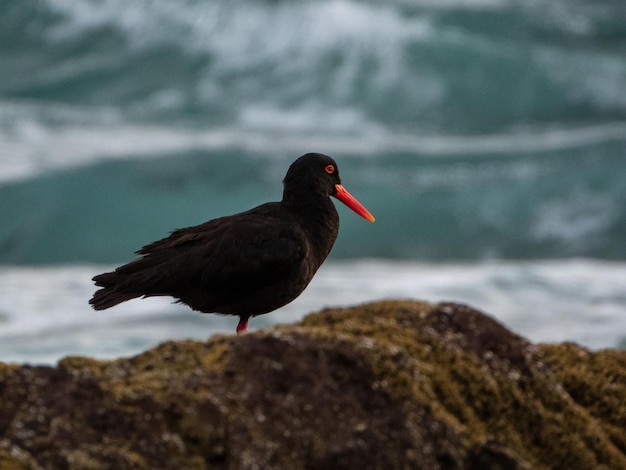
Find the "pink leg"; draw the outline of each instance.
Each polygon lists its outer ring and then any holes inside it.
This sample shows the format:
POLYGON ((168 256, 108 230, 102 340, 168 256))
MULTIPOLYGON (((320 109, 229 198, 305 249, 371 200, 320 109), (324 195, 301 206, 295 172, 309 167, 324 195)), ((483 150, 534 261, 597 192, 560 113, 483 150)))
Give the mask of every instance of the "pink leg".
POLYGON ((246 333, 248 328, 248 318, 241 317, 236 329, 236 331, 238 335, 244 333, 246 333))

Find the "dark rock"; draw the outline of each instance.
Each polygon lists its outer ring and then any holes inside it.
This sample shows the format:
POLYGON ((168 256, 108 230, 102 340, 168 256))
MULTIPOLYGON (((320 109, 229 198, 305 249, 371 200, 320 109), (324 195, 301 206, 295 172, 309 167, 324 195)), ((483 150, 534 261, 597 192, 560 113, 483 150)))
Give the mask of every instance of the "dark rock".
POLYGON ((166 342, 136 357, 107 361, 75 357, 64 358, 56 368, 0 364, 0 469, 203 469, 207 468, 268 469, 535 469, 626 469, 626 351, 589 351, 574 344, 534 345, 485 315, 465 306, 452 304, 434 305, 409 301, 385 301, 352 308, 327 310, 309 316, 299 323, 243 336, 216 336, 204 343, 189 341, 166 342))

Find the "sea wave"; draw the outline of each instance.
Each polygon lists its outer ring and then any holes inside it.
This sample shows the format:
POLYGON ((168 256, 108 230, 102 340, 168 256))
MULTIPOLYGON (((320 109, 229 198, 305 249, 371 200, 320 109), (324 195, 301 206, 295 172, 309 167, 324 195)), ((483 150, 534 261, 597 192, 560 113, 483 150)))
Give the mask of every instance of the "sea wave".
POLYGON ((122 261, 141 245, 174 229, 280 198, 282 178, 289 164, 299 155, 315 150, 337 158, 345 184, 377 217, 377 223, 365 230, 346 213, 334 255, 342 259, 364 256, 429 260, 537 259, 579 257, 626 260, 626 166, 626 104, 622 87, 626 80, 626 14, 620 1, 547 0, 393 1, 316 0, 311 2, 163 0, 120 1, 27 0, 0 3, 0 242, 0 263, 30 264, 122 261))
POLYGON ((611 119, 623 122, 626 108, 621 85, 626 79, 626 60, 622 57, 625 15, 620 4, 605 1, 590 8, 580 1, 545 0, 521 1, 379 2, 332 1, 296 2, 265 2, 139 1, 130 3, 117 0, 74 2, 63 0, 13 2, 4 6, 0 21, 0 57, 12 73, 0 75, 0 90, 4 95, 41 101, 41 105, 63 103, 113 107, 124 116, 154 122, 203 122, 219 126, 257 117, 254 109, 287 110, 295 108, 312 110, 309 130, 323 129, 330 115, 345 109, 385 129, 404 130, 416 127, 441 131, 451 127, 458 133, 486 133, 524 123, 573 123, 594 124, 611 119))
MULTIPOLYGON (((0 183, 34 177, 48 172, 110 160, 161 158, 167 154, 175 155, 193 151, 213 152, 217 151, 242 150, 268 158, 278 154, 290 153, 294 156, 303 149, 353 157, 372 157, 402 153, 413 154, 420 158, 449 158, 471 162, 473 156, 479 159, 492 156, 517 158, 521 154, 539 155, 543 158, 561 158, 561 151, 578 150, 613 144, 626 144, 626 121, 586 126, 531 128, 527 127, 500 134, 474 135, 470 136, 389 134, 383 131, 356 133, 352 130, 341 133, 308 133, 293 129, 295 121, 306 119, 306 114, 298 116, 291 112, 280 118, 275 116, 270 122, 292 121, 292 125, 285 125, 272 129, 256 129, 252 126, 193 129, 151 125, 120 125, 103 127, 75 125, 47 127, 35 122, 23 122, 20 127, 0 133, 0 183)), ((340 114, 335 129, 341 128, 339 121, 344 117, 340 114)), ((362 125, 358 128, 367 130, 369 125, 362 125)))
MULTIPOLYGON (((578 257, 626 259, 625 170, 622 156, 625 143, 620 141, 540 153, 535 152, 466 154, 445 158, 405 152, 376 152, 369 155, 332 152, 332 141, 307 149, 328 152, 339 160, 344 183, 378 219, 364 231, 361 220, 339 207, 343 224, 332 256, 347 258, 370 256, 403 259, 435 260, 512 258, 523 259, 578 257)), ((138 141, 133 130, 115 158, 86 154, 65 161, 65 152, 60 153, 53 171, 40 172, 25 179, 13 179, 0 186, 0 263, 50 263, 123 261, 136 249, 178 227, 195 225, 215 217, 245 210, 264 201, 280 199, 282 177, 297 152, 268 141, 269 152, 263 146, 269 136, 260 134, 254 149, 226 134, 198 134, 191 148, 189 136, 155 132, 138 141), (230 137, 238 148, 220 147, 230 137), (201 146, 216 145, 219 149, 208 149, 201 146)), ((93 138, 107 145, 101 134, 93 133, 93 138)), ((85 148, 65 141, 66 148, 85 148)), ((109 144, 113 150, 120 141, 109 144)))
MULTIPOLYGON (((308 313, 329 306, 345 306, 386 298, 413 298, 432 302, 451 301, 469 304, 490 314, 510 328, 534 341, 548 342, 574 341, 591 348, 624 347, 626 339, 625 293, 626 267, 623 263, 600 262, 592 260, 576 259, 560 261, 431 264, 371 260, 331 262, 324 265, 307 290, 294 302, 272 313, 251 319, 251 330, 282 323, 294 323, 308 313)), ((0 361, 51 363, 68 354, 107 358, 136 354, 161 341, 184 338, 203 339, 215 333, 233 333, 237 321, 231 317, 200 314, 163 298, 134 300, 103 312, 92 311, 87 302, 95 288, 89 278, 111 266, 91 265, 34 267, 4 266, 0 271, 0 361)))

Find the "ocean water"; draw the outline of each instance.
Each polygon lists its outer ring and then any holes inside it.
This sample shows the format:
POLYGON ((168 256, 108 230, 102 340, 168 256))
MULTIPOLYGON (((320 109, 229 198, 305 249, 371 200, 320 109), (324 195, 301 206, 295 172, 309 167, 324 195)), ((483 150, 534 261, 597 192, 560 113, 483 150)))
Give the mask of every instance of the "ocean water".
POLYGON ((69 353, 106 357, 133 354, 166 339, 234 331, 234 318, 199 315, 162 299, 130 302, 106 312, 93 312, 87 304, 93 275, 132 259, 135 250, 175 229, 279 199, 285 169, 299 155, 312 151, 330 154, 338 160, 344 185, 377 217, 372 225, 339 206, 342 225, 332 256, 303 296, 280 311, 253 320, 252 327, 291 322, 318 308, 395 297, 470 303, 535 341, 576 341, 594 349, 626 345, 626 6, 622 0, 564 0, 328 1, 294 2, 122 0, 26 0, 0 3, 0 361, 52 362, 69 353))

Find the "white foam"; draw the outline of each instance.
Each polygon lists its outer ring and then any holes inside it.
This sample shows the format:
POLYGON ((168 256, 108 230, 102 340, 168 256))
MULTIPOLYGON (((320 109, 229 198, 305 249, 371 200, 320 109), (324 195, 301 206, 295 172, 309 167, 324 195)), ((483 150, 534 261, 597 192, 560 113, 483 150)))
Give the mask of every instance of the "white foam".
MULTIPOLYGON (((494 316, 516 332, 534 341, 550 342, 575 341, 592 348, 613 347, 626 338, 626 264, 587 260, 575 260, 532 262, 503 262, 468 264, 429 264, 376 260, 327 262, 305 292, 294 302, 273 313, 252 319, 250 326, 254 329, 278 323, 293 323, 308 313, 329 306, 342 306, 386 298, 410 298, 432 301, 455 301, 469 304, 494 316)), ((205 316, 165 299, 133 300, 106 311, 95 312, 86 304, 94 290, 90 277, 108 268, 98 266, 21 267, 0 267, 0 361, 52 362, 65 355, 80 354, 98 357, 112 357, 135 354, 161 341, 179 338, 205 338, 216 332, 233 332, 237 321, 231 317, 205 316)))
POLYGON ((328 303, 349 304, 368 301, 372 299, 405 297, 429 300, 433 302, 452 301, 466 303, 493 315, 515 331, 534 341, 554 342, 572 340, 593 348, 612 347, 626 337, 626 264, 577 259, 560 261, 522 262, 501 262, 470 264, 432 264, 392 262, 378 260, 336 263, 325 265, 304 294, 295 302, 302 302, 301 310, 315 309, 314 304, 324 298, 333 299, 328 303))
POLYGON ((530 224, 530 230, 532 237, 540 241, 555 240, 565 244, 565 246, 573 251, 580 250, 583 246, 588 250, 595 245, 600 246, 606 242, 603 238, 603 234, 608 232, 612 226, 618 226, 622 208, 609 194, 600 194, 579 188, 575 188, 564 197, 553 201, 545 201, 537 212, 530 224))
POLYGON ((122 0, 104 0, 96 2, 76 2, 69 0, 47 0, 48 6, 62 18, 50 34, 52 39, 62 41, 74 39, 91 30, 107 27, 121 32, 137 47, 148 47, 165 43, 182 44, 191 51, 216 53, 218 59, 228 61, 233 65, 253 65, 277 54, 282 55, 285 49, 301 49, 334 47, 347 39, 354 38, 376 44, 404 34, 421 34, 419 18, 402 16, 394 4, 365 4, 361 2, 346 0, 265 3, 251 2, 201 2, 190 0, 175 2, 144 0, 129 2, 122 0))
POLYGON ((277 152, 288 152, 298 155, 305 149, 337 155, 374 156, 383 153, 408 152, 431 158, 467 158, 473 156, 549 152, 614 141, 626 143, 626 121, 592 126, 516 130, 506 133, 474 136, 432 135, 404 135, 386 131, 377 125, 366 120, 360 112, 347 110, 335 114, 334 120, 325 119, 325 109, 315 106, 282 112, 279 108, 265 107, 250 109, 243 115, 242 127, 222 127, 205 130, 176 128, 154 125, 137 125, 121 122, 96 126, 68 124, 50 126, 32 119, 25 119, 6 132, 0 131, 0 182, 33 177, 48 171, 89 164, 102 160, 151 158, 192 150, 244 149, 253 152, 263 148, 268 156, 277 152), (285 129, 268 128, 254 129, 255 125, 262 126, 263 116, 270 115, 275 122, 293 123, 285 129), (347 133, 340 135, 327 129, 316 129, 325 121, 347 133))

